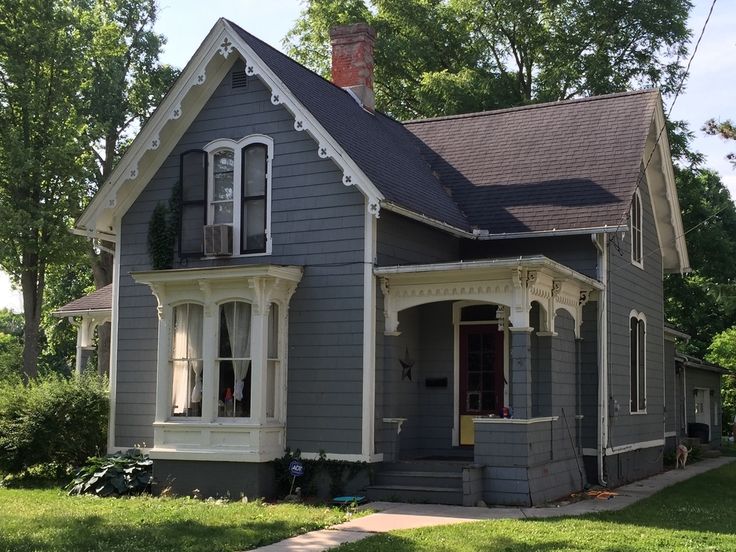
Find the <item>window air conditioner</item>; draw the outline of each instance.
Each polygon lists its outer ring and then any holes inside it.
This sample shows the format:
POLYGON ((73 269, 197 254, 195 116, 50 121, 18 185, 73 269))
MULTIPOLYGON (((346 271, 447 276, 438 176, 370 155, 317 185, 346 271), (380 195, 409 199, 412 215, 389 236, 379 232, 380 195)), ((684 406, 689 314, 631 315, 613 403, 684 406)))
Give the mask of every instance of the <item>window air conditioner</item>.
POLYGON ((232 255, 232 226, 227 224, 218 224, 216 225, 208 225, 204 226, 204 252, 206 256, 227 256, 232 255))

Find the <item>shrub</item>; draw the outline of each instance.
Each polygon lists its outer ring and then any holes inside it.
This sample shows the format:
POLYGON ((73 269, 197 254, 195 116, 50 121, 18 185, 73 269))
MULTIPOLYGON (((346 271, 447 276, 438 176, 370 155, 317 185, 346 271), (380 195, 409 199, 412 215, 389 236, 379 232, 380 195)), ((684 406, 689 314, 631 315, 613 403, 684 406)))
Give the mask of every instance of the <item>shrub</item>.
POLYGON ((77 472, 76 476, 67 487, 70 495, 93 494, 100 496, 114 496, 136 495, 148 492, 153 481, 152 470, 152 461, 137 449, 130 449, 124 453, 118 453, 103 457, 95 457, 89 458, 87 464, 77 472))
POLYGON ((77 375, 67 378, 57 374, 48 374, 34 379, 26 386, 16 381, 0 382, 0 472, 17 473, 39 464, 55 463, 62 468, 82 465, 88 457, 100 454, 106 443, 108 407, 107 381, 93 374, 77 375))

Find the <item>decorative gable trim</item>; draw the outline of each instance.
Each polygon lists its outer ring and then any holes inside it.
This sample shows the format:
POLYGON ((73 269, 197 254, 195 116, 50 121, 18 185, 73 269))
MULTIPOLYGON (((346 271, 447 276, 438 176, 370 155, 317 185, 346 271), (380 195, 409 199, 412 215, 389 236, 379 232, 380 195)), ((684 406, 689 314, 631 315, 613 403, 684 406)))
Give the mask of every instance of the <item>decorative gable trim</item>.
POLYGON ((235 60, 234 52, 239 53, 245 61, 247 76, 258 76, 271 91, 271 102, 275 105, 283 105, 295 119, 294 126, 295 131, 306 131, 318 144, 317 154, 320 158, 333 160, 343 172, 342 183, 347 186, 356 186, 366 198, 367 212, 378 219, 384 197, 357 165, 299 101, 293 95, 284 84, 233 29, 227 21, 221 18, 213 27, 183 71, 180 77, 139 133, 113 172, 75 225, 74 233, 116 242, 115 220, 121 218, 140 194, 232 66, 235 60))
POLYGON ((650 133, 644 152, 643 162, 647 161, 651 155, 653 156, 646 171, 646 176, 649 189, 649 199, 653 211, 659 244, 662 255, 664 273, 686 273, 691 271, 676 185, 669 143, 665 126, 665 118, 661 101, 656 101, 650 133), (661 133, 660 139, 655 138, 661 133))

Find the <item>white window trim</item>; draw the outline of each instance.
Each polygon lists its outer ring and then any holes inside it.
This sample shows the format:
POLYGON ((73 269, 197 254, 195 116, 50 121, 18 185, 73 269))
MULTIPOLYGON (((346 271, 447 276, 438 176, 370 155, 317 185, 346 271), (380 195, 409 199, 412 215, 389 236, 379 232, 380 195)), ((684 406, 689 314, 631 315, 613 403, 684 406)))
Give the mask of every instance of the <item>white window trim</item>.
POLYGON ((241 267, 186 269, 133 273, 133 278, 138 282, 148 284, 157 299, 159 316, 158 335, 156 410, 154 426, 154 446, 151 452, 151 458, 199 458, 203 460, 266 462, 284 455, 286 429, 288 305, 302 275, 302 268, 267 265, 246 265, 241 267), (217 382, 216 363, 219 317, 219 306, 230 301, 243 301, 251 304, 251 416, 247 418, 219 418, 217 410, 217 382), (173 328, 173 308, 184 303, 201 304, 204 308, 202 330, 203 379, 201 417, 171 417, 171 386, 172 376, 169 358, 173 328), (274 406, 274 417, 268 417, 266 399, 267 384, 269 311, 272 303, 278 304, 278 354, 280 362, 274 406))
MULTIPOLYGON (((221 150, 229 149, 233 151, 234 162, 233 181, 233 252, 232 257, 252 257, 272 255, 271 222, 272 184, 272 162, 274 151, 274 142, 271 137, 261 134, 251 134, 239 140, 224 138, 215 140, 205 145, 203 149, 208 155, 206 207, 206 215, 207 224, 213 224, 213 211, 212 207, 214 184, 214 155, 221 150), (242 193, 242 149, 253 144, 264 144, 267 149, 266 200, 266 213, 265 230, 266 248, 265 252, 241 253, 242 193)), ((208 259, 217 257, 202 257, 208 259)))
MULTIPOLYGON (((629 372, 629 397, 628 397, 630 412, 631 415, 638 415, 647 414, 647 409, 648 405, 647 398, 647 352, 648 324, 647 319, 645 314, 632 309, 629 315, 627 322, 630 334, 631 328, 631 319, 633 318, 644 323, 645 338, 644 343, 644 357, 643 362, 637 362, 637 383, 639 380, 639 370, 643 365, 644 375, 644 383, 643 390, 639 389, 639 395, 643 391, 645 408, 641 410, 633 410, 631 403, 631 377, 629 372)), ((629 363, 631 356, 631 337, 629 334, 629 363)), ((639 397, 637 395, 637 407, 638 409, 639 397)))
POLYGON ((630 211, 630 218, 631 232, 630 245, 631 261, 633 265, 643 270, 644 268, 644 256, 643 211, 643 203, 642 203, 640 190, 637 188, 634 194, 630 211), (641 257, 640 260, 636 260, 634 256, 636 235, 635 228, 638 228, 639 249, 641 257), (638 220, 635 220, 634 214, 636 205, 638 205, 638 220))

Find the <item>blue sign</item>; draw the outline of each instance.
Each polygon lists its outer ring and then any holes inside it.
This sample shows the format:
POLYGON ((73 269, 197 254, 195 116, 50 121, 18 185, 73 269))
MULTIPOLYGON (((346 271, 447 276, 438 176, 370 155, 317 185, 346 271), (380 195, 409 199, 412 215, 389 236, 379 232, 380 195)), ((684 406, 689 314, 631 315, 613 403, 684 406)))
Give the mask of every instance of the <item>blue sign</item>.
POLYGON ((303 465, 300 461, 296 460, 292 460, 289 465, 289 470, 290 474, 294 477, 300 477, 304 475, 304 469, 303 465))

